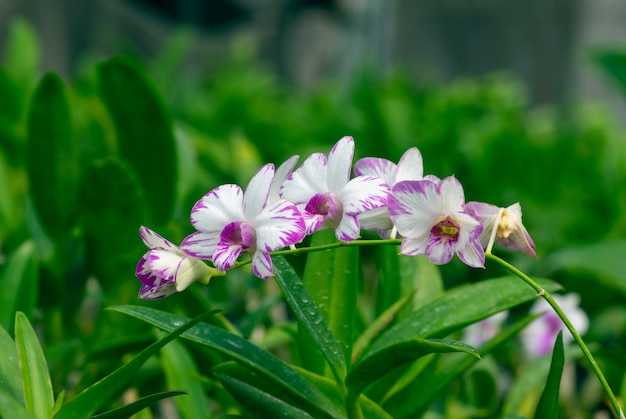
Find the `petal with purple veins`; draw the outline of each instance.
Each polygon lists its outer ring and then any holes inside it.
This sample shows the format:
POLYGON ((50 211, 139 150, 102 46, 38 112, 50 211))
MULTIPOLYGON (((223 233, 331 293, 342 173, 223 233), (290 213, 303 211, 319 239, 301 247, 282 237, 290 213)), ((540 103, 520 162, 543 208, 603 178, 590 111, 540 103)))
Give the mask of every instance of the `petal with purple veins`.
POLYGON ((244 219, 242 208, 243 204, 243 194, 241 189, 238 185, 230 184, 226 184, 218 187, 209 192, 200 199, 194 206, 191 213, 191 223, 197 230, 209 233, 221 231, 225 225, 234 221, 240 221, 244 219))
POLYGON ((300 212, 295 205, 285 200, 280 200, 265 208, 253 221, 256 232, 257 248, 267 252, 275 251, 299 242, 304 238, 306 229, 304 220, 300 212))
POLYGON ((250 181, 244 193, 243 204, 243 213, 246 220, 251 220, 259 213, 260 213, 266 204, 274 176, 274 166, 270 163, 262 167, 253 177, 250 181))
POLYGON ((211 233, 195 232, 185 238, 180 247, 183 252, 189 255, 197 258, 210 260, 212 257, 219 240, 219 233, 211 233))
POLYGON ((352 164, 354 151, 354 141, 352 137, 346 136, 339 140, 333 147, 330 152, 328 157, 327 174, 327 179, 328 191, 334 193, 338 193, 348 182, 350 178, 352 164))

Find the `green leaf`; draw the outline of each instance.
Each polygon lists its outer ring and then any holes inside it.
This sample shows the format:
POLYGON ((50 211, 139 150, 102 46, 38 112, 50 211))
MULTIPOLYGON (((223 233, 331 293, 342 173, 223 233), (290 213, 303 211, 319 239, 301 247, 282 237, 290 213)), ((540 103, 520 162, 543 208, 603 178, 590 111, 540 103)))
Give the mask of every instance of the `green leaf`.
POLYGON ((162 363, 169 389, 170 388, 184 388, 189 395, 183 399, 174 399, 182 418, 205 418, 210 416, 210 414, 204 393, 203 387, 198 379, 200 375, 194 361, 189 352, 182 343, 175 341, 161 349, 162 363))
POLYGON ((563 338, 563 333, 561 330, 557 336, 552 355, 550 368, 544 389, 537 406, 534 419, 549 419, 559 417, 559 399, 561 379, 565 361, 563 338))
MULTIPOLYGON (((455 287, 439 298, 413 312, 381 335, 364 354, 363 359, 389 346, 415 338, 441 338, 470 324, 538 297, 533 289, 516 277, 508 276, 455 287)), ((550 293, 561 288, 553 281, 537 279, 538 283, 550 293)))
POLYGON ((8 393, 1 388, 0 389, 0 417, 4 418, 19 419, 37 419, 37 417, 30 413, 24 406, 21 402, 14 398, 8 393))
POLYGON ((0 282, 2 285, 2 291, 0 294, 0 325, 6 329, 9 333, 12 333, 14 324, 15 312, 20 310, 28 315, 31 315, 36 305, 38 297, 38 271, 37 273, 34 251, 34 246, 32 242, 28 241, 20 246, 9 258, 7 264, 3 273, 0 277, 0 282))
POLYGON ((0 353, 3 356, 0 356, 0 392, 4 392, 9 397, 19 400, 23 400, 23 390, 18 360, 18 356, 15 343, 11 337, 3 327, 0 327, 0 353))
POLYGON ((88 258, 103 288, 108 291, 121 281, 127 282, 128 273, 134 271, 142 244, 138 235, 139 228, 145 220, 144 200, 137 177, 124 162, 112 157, 95 163, 86 170, 81 187, 81 216, 86 236, 88 258))
POLYGON ((77 197, 78 169, 78 152, 77 143, 74 139, 69 107, 64 86, 59 76, 53 73, 47 73, 36 88, 31 101, 28 116, 27 168, 31 195, 38 216, 47 232, 56 238, 63 238, 67 236, 75 220, 75 210, 77 197))
POLYGON ((272 391, 273 387, 266 382, 262 378, 246 368, 233 362, 228 362, 219 365, 211 371, 220 381, 233 397, 243 406, 247 413, 246 417, 256 418, 260 419, 284 417, 289 418, 312 418, 316 417, 327 418, 333 418, 328 413, 317 416, 310 415, 307 411, 284 400, 284 397, 277 397, 272 391))
POLYGON ((371 343, 395 318, 401 310, 411 302, 415 293, 415 289, 408 294, 401 298, 390 307, 371 323, 363 333, 359 337, 353 345, 352 364, 353 364, 358 360, 362 353, 371 343))
POLYGON ((8 35, 5 42, 4 55, 4 64, 11 73, 15 80, 24 88, 28 88, 35 80, 39 72, 40 60, 40 43, 36 32, 33 26, 25 19, 13 17, 9 22, 8 35))
MULTIPOLYGON (((416 417, 424 413, 433 400, 447 388, 455 380, 461 376, 479 361, 479 358, 448 354, 444 356, 437 356, 425 366, 415 372, 410 368, 386 393, 383 400, 383 407, 387 407, 394 417, 416 417), (427 386, 421 384, 428 381, 427 386)), ((510 341, 514 337, 532 321, 541 314, 528 316, 502 331, 501 333, 478 349, 479 354, 483 357, 510 341)))
POLYGON ((158 225, 167 223, 172 215, 176 196, 176 179, 177 171, 176 146, 173 131, 172 117, 153 83, 148 78, 146 74, 128 60, 121 57, 116 57, 98 65, 99 91, 112 117, 117 132, 119 156, 129 163, 139 177, 151 212, 153 222, 158 225))
MULTIPOLYGON (((167 391, 153 394, 139 399, 126 405, 99 414, 92 417, 92 419, 122 419, 129 418, 133 415, 163 399, 188 394, 184 391, 167 391)), ((208 417, 207 415, 202 417, 208 417)))
MULTIPOLYGON (((308 254, 302 280, 305 286, 339 344, 344 363, 350 362, 354 337, 354 324, 356 316, 356 303, 358 291, 358 247, 345 247, 308 254)), ((300 358, 303 366, 314 372, 322 374, 324 370, 324 357, 320 357, 319 345, 308 333, 307 329, 298 328, 298 346, 300 358)), ((333 229, 315 232, 311 240, 311 246, 316 246, 331 243, 336 241, 333 229)))
POLYGON ((626 94, 626 50, 622 49, 621 50, 599 49, 592 52, 591 57, 595 64, 599 67, 608 75, 612 78, 614 83, 621 89, 623 94, 626 94))
MULTIPOLYGON (((296 369, 319 389, 338 405, 343 403, 343 397, 341 394, 336 382, 326 377, 318 375, 304 369, 296 367, 296 369)), ((391 416, 381 407, 373 401, 361 394, 358 401, 363 413, 363 416, 368 419, 374 419, 378 418, 383 419, 391 419, 391 416)))
POLYGON ((362 361, 357 363, 350 372, 346 380, 346 384, 351 394, 359 394, 370 384, 390 371, 407 363, 423 356, 433 353, 462 352, 481 358, 472 346, 457 341, 426 339, 415 338, 413 339, 396 343, 370 355, 362 361))
POLYGON ((48 419, 51 413, 54 405, 53 392, 47 364, 41 347, 37 338, 36 334, 24 313, 17 312, 15 320, 15 340, 21 374, 25 404, 28 410, 40 419, 48 419))
POLYGON ((626 296, 626 265, 624 262, 624 256, 626 253, 626 240, 623 239, 607 240, 600 243, 561 250, 549 255, 544 262, 547 268, 553 271, 558 271, 563 270, 572 272, 579 271, 595 275, 598 281, 615 291, 620 293, 622 296, 626 296))
POLYGON ((340 344, 326 322, 322 313, 298 276, 293 269, 283 257, 273 257, 275 279, 293 312, 298 320, 298 329, 305 329, 330 366, 337 380, 343 381, 347 372, 346 364, 340 344))
MULTIPOLYGON (((256 374, 265 378, 267 382, 275 386, 286 395, 309 405, 307 410, 313 411, 337 413, 341 411, 342 406, 337 406, 327 399, 324 394, 287 364, 275 356, 242 338, 225 330, 212 325, 203 323, 180 336, 214 350, 248 368, 256 374)), ((142 306, 117 306, 110 309, 130 315, 167 331, 172 329, 186 320, 184 317, 142 306)))
POLYGON ((160 339, 142 351, 133 359, 99 381, 84 390, 66 404, 57 415, 54 419, 68 419, 88 417, 92 415, 99 409, 132 378, 142 365, 168 343, 197 324, 210 316, 214 315, 217 311, 211 311, 198 316, 191 320, 178 323, 178 327, 174 328, 168 335, 160 339))

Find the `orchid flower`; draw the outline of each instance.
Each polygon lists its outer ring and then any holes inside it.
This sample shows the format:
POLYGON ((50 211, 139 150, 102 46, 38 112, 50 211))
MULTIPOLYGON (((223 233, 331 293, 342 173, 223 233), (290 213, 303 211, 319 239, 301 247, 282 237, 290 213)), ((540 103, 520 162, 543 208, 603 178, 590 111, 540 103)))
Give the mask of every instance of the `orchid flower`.
MULTIPOLYGON (((525 352, 529 358, 536 358, 550 353, 553 347, 558 333, 565 328, 563 322, 544 299, 538 299, 533 305, 530 310, 530 314, 544 312, 540 317, 535 320, 520 333, 525 352)), ((553 298, 569 319, 576 330, 582 335, 588 330, 589 320, 586 314, 580 307, 580 295, 573 293, 565 295, 552 295, 553 298)), ((565 344, 573 341, 573 337, 567 330, 563 335, 563 343, 565 344)))
POLYGON ((499 208, 494 205, 478 202, 469 202, 465 206, 478 217, 483 225, 483 231, 480 238, 481 244, 489 254, 494 241, 506 248, 520 251, 536 258, 535 245, 527 230, 522 223, 522 213, 520 203, 513 204, 506 208, 499 208))
POLYGON ((399 232, 404 238, 401 244, 401 253, 407 255, 425 254, 431 262, 441 265, 450 262, 455 252, 465 264, 474 267, 484 267, 484 252, 478 239, 482 231, 482 226, 477 218, 464 208, 464 191, 459 181, 453 177, 448 177, 438 182, 427 180, 398 182, 393 188, 388 200, 388 211, 399 232))
MULTIPOLYGON (((383 180, 390 189, 397 183, 406 180, 416 180, 429 179, 437 182, 439 179, 431 175, 423 176, 423 162, 422 155, 416 147, 412 147, 406 151, 400 159, 397 165, 387 159, 370 157, 360 159, 356 162, 354 170, 356 176, 374 176, 383 180)), ((376 231, 380 237, 387 239, 394 238, 393 225, 386 206, 384 206, 361 213, 358 217, 359 222, 362 229, 376 231)))
POLYGON ((173 244, 147 227, 140 226, 140 236, 149 250, 140 260, 136 269, 136 276, 142 283, 139 293, 140 298, 150 300, 163 298, 177 292, 181 292, 194 282, 207 284, 212 276, 224 276, 224 272, 208 266, 202 261, 192 257, 182 252, 179 247, 173 244))
POLYGON ((335 230, 335 235, 339 241, 353 241, 360 235, 360 226, 357 216, 365 211, 384 206, 389 188, 381 179, 371 176, 359 176, 350 180, 350 176, 354 150, 354 140, 350 137, 344 137, 334 145, 327 158, 323 153, 315 153, 308 157, 299 168, 294 171, 285 181, 281 189, 281 197, 297 205, 303 216, 306 227, 306 235, 321 229, 331 228, 335 230))
POLYGON ((301 213, 295 205, 283 199, 274 197, 270 198, 270 193, 274 179, 274 164, 267 164, 260 169, 251 180, 244 193, 238 185, 230 184, 222 185, 210 191, 194 205, 191 215, 191 223, 198 231, 188 236, 181 245, 182 250, 188 254, 201 259, 210 259, 217 268, 225 271, 233 267, 240 254, 245 251, 251 255, 253 272, 258 277, 266 279, 272 277, 273 269, 270 253, 303 240, 305 233, 305 226, 301 213))
POLYGON ((483 319, 468 326, 463 331, 463 341, 475 347, 481 346, 497 336, 500 332, 502 328, 502 325, 505 321, 508 315, 508 311, 502 311, 483 319))

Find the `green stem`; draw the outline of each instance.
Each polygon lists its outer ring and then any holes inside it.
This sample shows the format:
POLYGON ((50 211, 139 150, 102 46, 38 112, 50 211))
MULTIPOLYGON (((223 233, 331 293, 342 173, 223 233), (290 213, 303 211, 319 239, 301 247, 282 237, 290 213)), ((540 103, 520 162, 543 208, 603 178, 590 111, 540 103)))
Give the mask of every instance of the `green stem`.
POLYGON ((486 259, 491 260, 520 278, 535 290, 539 296, 543 297, 563 322, 574 338, 594 372, 598 378, 603 389, 609 400, 615 415, 621 419, 625 418, 623 411, 620 406, 605 377, 587 346, 580 335, 576 330, 567 316, 549 293, 528 276, 515 267, 504 260, 490 253, 486 253, 486 259))

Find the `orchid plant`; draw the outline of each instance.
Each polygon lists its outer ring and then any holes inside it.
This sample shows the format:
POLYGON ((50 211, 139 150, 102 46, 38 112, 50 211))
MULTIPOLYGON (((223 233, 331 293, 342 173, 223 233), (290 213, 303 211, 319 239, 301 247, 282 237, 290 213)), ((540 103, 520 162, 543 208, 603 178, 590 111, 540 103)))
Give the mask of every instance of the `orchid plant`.
MULTIPOLYGON (((584 312, 577 308, 577 296, 552 296, 553 285, 542 285, 492 253, 494 244, 535 257, 535 245, 522 222, 522 211, 519 202, 504 208, 481 202, 466 202, 462 184, 454 175, 443 179, 423 174, 422 157, 417 147, 407 150, 397 165, 385 159, 369 157, 358 160, 354 166, 355 177, 350 178, 355 145, 352 137, 342 137, 327 155, 315 152, 294 170, 299 156, 290 157, 275 173, 273 164, 266 164, 255 174, 244 192, 238 185, 228 184, 215 187, 196 203, 191 212, 191 224, 197 229, 177 247, 145 226, 140 229, 141 238, 150 250, 138 263, 136 273, 142 284, 138 297, 145 299, 159 299, 184 290, 193 282, 208 284, 211 277, 226 275, 229 271, 251 264, 253 274, 262 280, 275 279, 298 322, 298 332, 306 331, 307 340, 330 369, 312 368, 299 379, 317 382, 325 376, 335 379, 324 383, 335 390, 307 396, 305 391, 282 398, 246 373, 246 367, 218 367, 215 374, 248 412, 280 413, 292 417, 388 417, 386 411, 363 393, 392 370, 430 353, 462 352, 479 358, 490 350, 489 343, 500 333, 508 306, 499 301, 495 308, 486 308, 465 331, 465 341, 431 339, 432 334, 411 330, 411 323, 399 322, 389 329, 386 325, 406 303, 406 299, 388 310, 386 322, 375 322, 367 337, 355 344, 341 332, 348 324, 333 324, 330 304, 338 304, 338 300, 330 300, 332 291, 302 281, 284 257, 350 247, 373 245, 399 245, 399 254, 413 257, 423 255, 434 265, 448 264, 455 256, 470 268, 485 268, 486 260, 503 267, 532 287, 545 306, 533 305, 528 327, 519 327, 527 353, 534 358, 551 353, 553 345, 576 341, 600 381, 615 415, 623 419, 623 412, 581 335, 587 328, 584 312), (380 238, 361 239, 362 230, 376 231, 380 238), (291 400, 311 396, 311 403, 291 400), (311 235, 317 236, 308 245, 304 244, 311 235), (556 335, 565 328, 569 331, 562 337, 556 335), (544 313, 538 320, 532 321, 540 311, 544 313), (335 233, 321 236, 324 229, 335 233), (274 398, 261 400, 260 394, 274 398)), ((326 272, 334 277, 332 287, 347 289, 350 274, 326 272)), ((149 322, 151 316, 134 309, 120 308, 149 322)), ((276 380, 289 383, 284 371, 272 371, 276 380)), ((557 412, 558 405, 544 403, 537 408, 557 412)), ((317 267, 307 264, 304 277, 317 267)), ((551 390, 547 384, 542 399, 555 396, 545 394, 551 390)), ((553 362, 561 356, 555 348, 553 362)), ((352 308, 355 302, 341 301, 352 308)), ((353 292, 340 297, 356 297, 353 292)), ((455 328, 469 323, 460 321, 455 328)), ((307 357, 304 347, 301 357, 307 357)))

